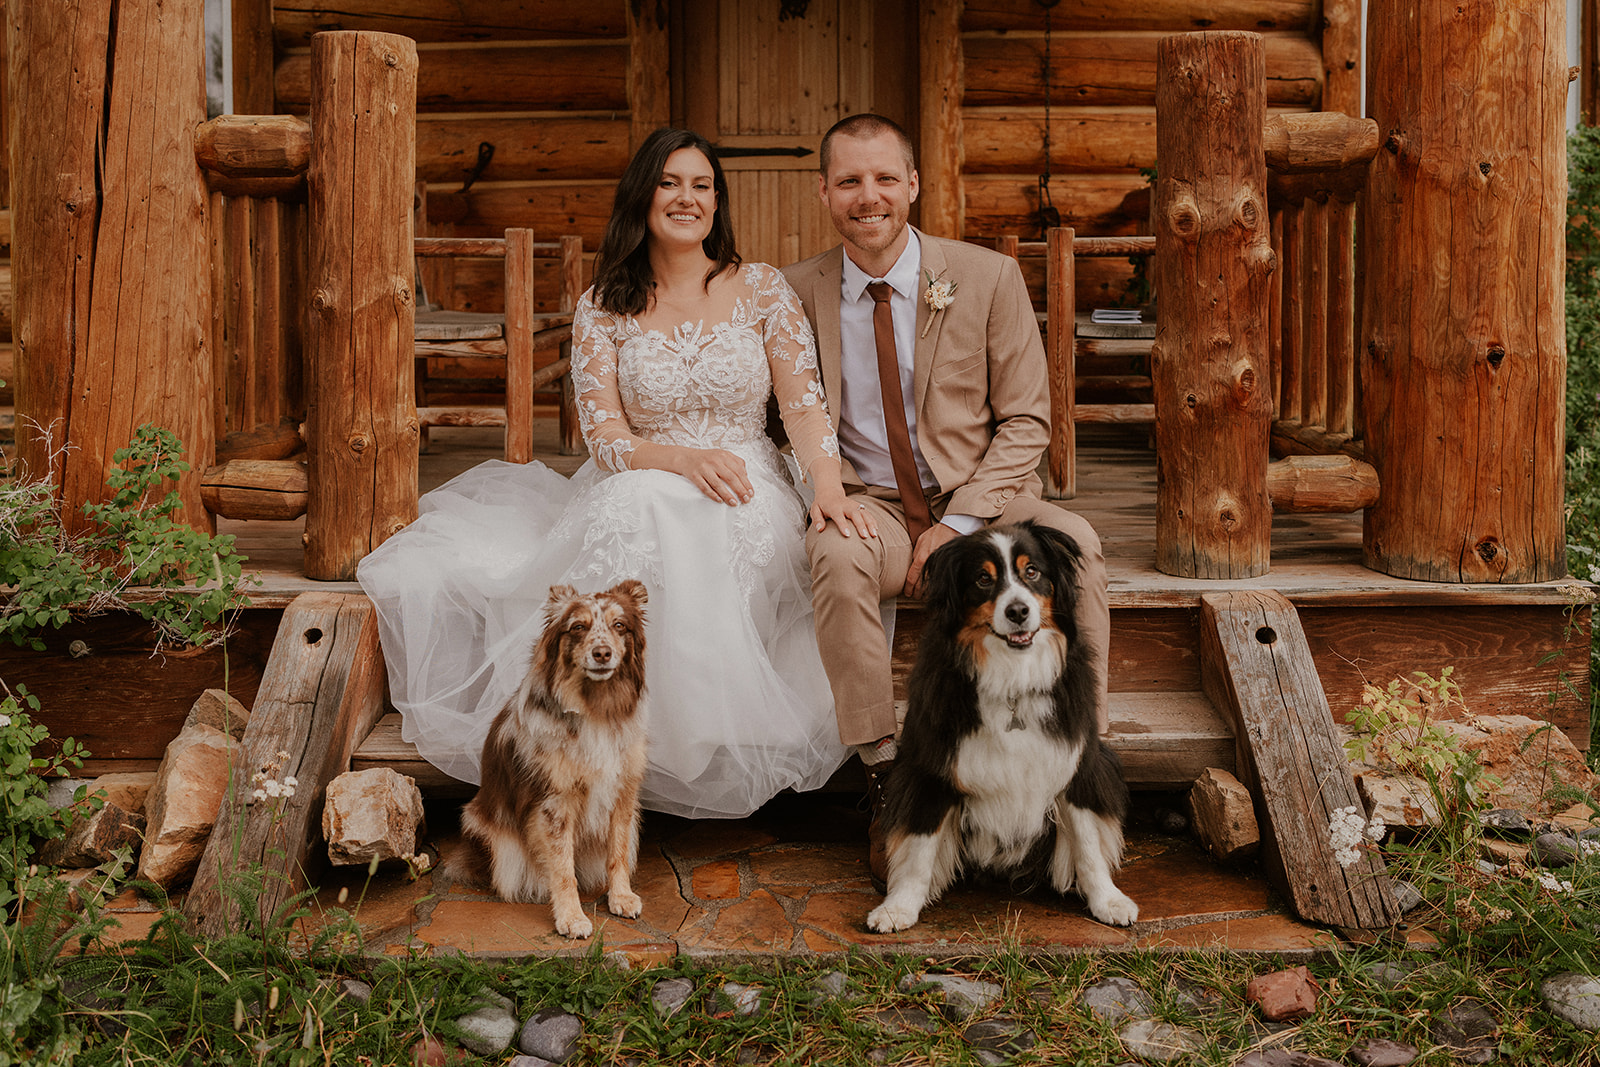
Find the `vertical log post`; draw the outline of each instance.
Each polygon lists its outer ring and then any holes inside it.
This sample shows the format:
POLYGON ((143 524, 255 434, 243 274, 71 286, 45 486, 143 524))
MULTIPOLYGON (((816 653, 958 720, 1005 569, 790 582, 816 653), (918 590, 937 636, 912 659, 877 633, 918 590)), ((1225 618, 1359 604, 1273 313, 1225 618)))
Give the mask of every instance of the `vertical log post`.
POLYGON ((506 422, 504 455, 507 461, 513 463, 529 463, 533 457, 533 403, 534 343, 532 332, 534 310, 534 234, 531 229, 513 228, 505 231, 505 294, 504 298, 506 359, 505 370, 506 392, 505 408, 506 422))
POLYGON ((306 529, 306 575, 315 580, 350 580, 363 557, 416 517, 418 488, 417 441, 412 344, 414 322, 411 200, 415 175, 415 98, 417 58, 415 42, 397 35, 342 30, 313 37, 311 119, 313 143, 308 179, 310 226, 310 298, 307 438, 310 484, 306 529))
POLYGON ((1192 578, 1235 579, 1264 575, 1269 565, 1271 516, 1266 484, 1271 408, 1267 300, 1274 263, 1266 201, 1264 47, 1259 34, 1231 31, 1171 35, 1158 42, 1157 97, 1158 176, 1153 203, 1156 243, 1157 335, 1152 352, 1157 458, 1156 567, 1165 573, 1192 578))
POLYGON ((1368 567, 1399 577, 1456 582, 1538 582, 1565 574, 1563 492, 1565 381, 1564 296, 1566 9, 1562 0, 1514 4, 1441 5, 1414 0, 1373 0, 1369 7, 1369 107, 1386 141, 1370 168, 1364 211, 1363 368, 1367 458, 1377 467, 1384 489, 1378 504, 1365 512, 1364 553, 1368 567))
POLYGON ((919 166, 920 178, 920 227, 927 233, 960 240, 963 226, 961 94, 964 82, 960 20, 963 4, 958 0, 928 0, 920 5, 920 109, 921 141, 919 166))
POLYGON ((63 455, 46 456, 42 440, 25 431, 23 453, 31 471, 59 470, 63 513, 68 523, 83 523, 82 505, 104 499, 113 456, 144 422, 168 428, 183 442, 192 471, 177 482, 183 521, 209 532, 212 523, 201 502, 199 476, 215 455, 207 332, 210 316, 204 182, 193 152, 194 129, 204 120, 203 0, 141 1, 120 4, 82 3, 7 5, 17 68, 13 121, 35 123, 54 115, 59 124, 14 141, 39 150, 17 152, 18 333, 23 349, 19 423, 42 422, 53 449, 71 446, 63 455))
POLYGON ((1076 495, 1075 372, 1075 261, 1073 255, 1074 227, 1051 227, 1046 234, 1047 279, 1046 342, 1051 419, 1050 439, 1047 451, 1047 481, 1044 495, 1050 499, 1072 498, 1076 495))
MULTIPOLYGON (((1347 438, 1355 434, 1355 312, 1354 275, 1356 207, 1353 194, 1336 192, 1328 204, 1328 358, 1326 427, 1330 437, 1347 438)), ((1361 0, 1324 0, 1322 46, 1324 68, 1323 109, 1357 117, 1361 112, 1361 0)))

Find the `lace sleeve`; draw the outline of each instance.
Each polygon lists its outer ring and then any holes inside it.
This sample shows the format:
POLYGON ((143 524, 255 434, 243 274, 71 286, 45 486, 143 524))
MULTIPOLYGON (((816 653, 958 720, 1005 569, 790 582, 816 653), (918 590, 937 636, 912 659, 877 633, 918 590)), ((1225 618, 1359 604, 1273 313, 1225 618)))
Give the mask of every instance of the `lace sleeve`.
POLYGON ((630 469, 629 459, 637 444, 623 409, 617 382, 617 335, 621 329, 616 316, 593 307, 590 290, 580 298, 575 311, 571 371, 581 432, 590 453, 599 467, 613 472, 630 469))
POLYGON ((747 268, 762 326, 762 336, 773 380, 773 389, 785 427, 801 469, 809 481, 811 467, 818 458, 840 456, 836 436, 827 410, 826 397, 819 378, 817 351, 813 335, 798 297, 781 273, 766 264, 752 264, 747 268))

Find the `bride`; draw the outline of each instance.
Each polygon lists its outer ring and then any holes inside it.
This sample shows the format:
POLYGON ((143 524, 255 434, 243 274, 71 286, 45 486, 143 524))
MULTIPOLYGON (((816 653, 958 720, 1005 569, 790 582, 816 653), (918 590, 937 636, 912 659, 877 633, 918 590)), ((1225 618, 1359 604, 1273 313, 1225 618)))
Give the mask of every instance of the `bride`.
POLYGON ((782 789, 820 786, 846 758, 814 637, 804 527, 835 522, 846 535, 877 536, 866 511, 846 508, 836 441, 818 378, 815 345, 798 300, 777 269, 739 262, 729 218, 727 185, 710 143, 686 130, 661 129, 645 140, 620 180, 591 287, 576 307, 572 369, 580 422, 591 458, 569 481, 543 465, 484 462, 422 498, 419 518, 361 562, 357 577, 378 608, 392 701, 404 718, 403 736, 434 764, 458 779, 477 783, 481 748, 491 720, 525 675, 549 586, 563 582, 591 592, 634 577, 648 586, 647 695, 650 743, 644 807, 692 817, 743 817, 782 789), (768 397, 776 398, 798 467, 814 494, 808 509, 765 428, 768 397))

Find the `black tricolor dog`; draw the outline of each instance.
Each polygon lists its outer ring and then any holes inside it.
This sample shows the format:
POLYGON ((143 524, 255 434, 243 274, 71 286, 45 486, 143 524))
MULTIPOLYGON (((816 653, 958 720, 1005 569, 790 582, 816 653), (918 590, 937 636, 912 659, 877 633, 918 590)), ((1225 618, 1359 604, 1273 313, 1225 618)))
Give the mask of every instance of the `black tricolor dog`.
POLYGON ((1027 523, 989 528, 949 543, 928 558, 926 573, 928 617, 909 684, 908 711, 880 817, 888 848, 887 897, 866 919, 869 929, 886 933, 908 928, 964 869, 985 869, 1027 885, 1046 882, 1061 893, 1076 888, 1100 922, 1126 926, 1137 919, 1137 905, 1113 884, 1112 873, 1120 865, 1128 791, 1117 756, 1098 739, 1094 707, 1095 681, 1073 617, 1080 552, 1073 539, 1047 526, 1027 523))

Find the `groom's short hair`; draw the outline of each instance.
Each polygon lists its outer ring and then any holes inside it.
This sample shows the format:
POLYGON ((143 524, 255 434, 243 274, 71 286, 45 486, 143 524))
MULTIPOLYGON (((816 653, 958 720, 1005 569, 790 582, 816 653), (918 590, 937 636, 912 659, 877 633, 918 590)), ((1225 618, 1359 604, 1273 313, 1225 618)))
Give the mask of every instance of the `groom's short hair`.
POLYGON ((873 113, 861 113, 841 119, 828 129, 821 142, 819 168, 824 177, 828 174, 831 163, 833 139, 840 135, 858 138, 873 138, 885 133, 891 134, 898 141, 904 157, 908 173, 916 170, 913 144, 907 132, 891 119, 873 113))

